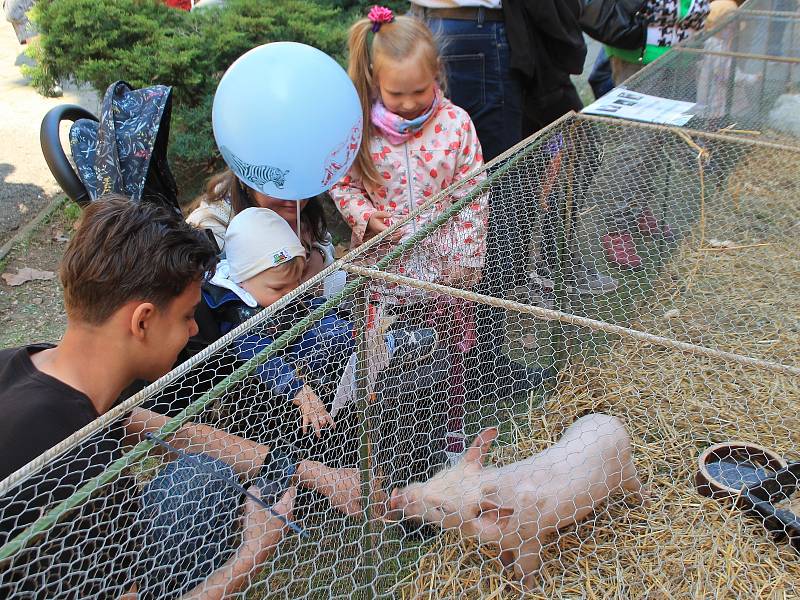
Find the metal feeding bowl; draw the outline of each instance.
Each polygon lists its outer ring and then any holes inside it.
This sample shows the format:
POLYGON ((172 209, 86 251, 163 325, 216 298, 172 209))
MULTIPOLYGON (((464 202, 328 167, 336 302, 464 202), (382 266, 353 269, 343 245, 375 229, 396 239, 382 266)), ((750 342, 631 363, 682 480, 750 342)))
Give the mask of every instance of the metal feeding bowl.
POLYGON ((699 456, 699 469, 694 479, 699 492, 705 496, 717 499, 724 498, 739 498, 743 487, 749 488, 757 486, 774 477, 775 473, 788 467, 788 462, 775 452, 761 446, 747 442, 733 441, 712 445, 699 456))
POLYGON ((730 498, 746 514, 759 520, 766 529, 778 539, 787 539, 794 549, 800 554, 800 516, 789 510, 778 507, 780 503, 794 495, 800 486, 800 462, 789 462, 771 450, 751 443, 734 441, 711 446, 700 455, 698 471, 694 479, 700 494, 717 499, 730 498))

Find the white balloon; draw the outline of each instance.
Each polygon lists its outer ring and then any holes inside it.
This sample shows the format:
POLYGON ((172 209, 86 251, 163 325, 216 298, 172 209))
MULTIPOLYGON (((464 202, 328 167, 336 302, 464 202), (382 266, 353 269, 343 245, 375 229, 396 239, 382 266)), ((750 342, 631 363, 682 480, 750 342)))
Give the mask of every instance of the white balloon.
POLYGON ((274 198, 301 201, 327 190, 346 174, 357 154, 362 134, 362 110, 356 90, 346 72, 329 56, 315 48, 294 42, 278 42, 257 47, 244 54, 231 65, 220 81, 213 101, 212 120, 215 139, 225 162, 241 180, 254 189, 274 198))

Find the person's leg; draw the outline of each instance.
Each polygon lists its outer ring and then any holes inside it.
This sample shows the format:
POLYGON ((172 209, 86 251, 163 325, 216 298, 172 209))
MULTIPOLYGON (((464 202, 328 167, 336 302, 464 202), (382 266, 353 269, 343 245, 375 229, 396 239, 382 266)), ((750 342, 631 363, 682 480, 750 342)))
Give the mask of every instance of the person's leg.
MULTIPOLYGON (((489 161, 522 140, 522 90, 519 78, 510 68, 511 57, 504 23, 446 20, 434 20, 431 24, 443 39, 443 59, 446 65, 450 95, 454 102, 468 111, 475 125, 485 161, 489 161)), ((511 245, 523 245, 525 234, 508 215, 516 209, 510 205, 514 200, 493 189, 490 198, 490 210, 487 237, 487 264, 492 266, 483 273, 483 288, 498 296, 504 287, 503 276, 513 276, 515 269, 504 249, 511 245)))
MULTIPOLYGON (((488 162, 522 140, 522 87, 520 79, 510 68, 510 52, 504 23, 431 19, 429 23, 434 32, 441 37, 448 78, 448 93, 453 102, 467 111, 474 123, 482 148, 484 160, 488 162)), ((500 183, 491 190, 486 259, 478 292, 499 297, 518 280, 525 280, 524 260, 517 261, 529 243, 525 217, 517 218, 518 213, 526 214, 529 208, 523 205, 521 198, 503 191, 500 183), (509 247, 518 250, 509 253, 509 247)), ((501 350, 504 315, 502 310, 478 305, 476 312, 478 346, 465 357, 463 369, 469 388, 478 388, 492 377, 499 396, 509 395, 512 389, 526 388, 541 381, 541 373, 512 362, 501 350)))
POLYGON ((618 86, 639 71, 642 67, 642 65, 638 63, 633 63, 623 60, 613 55, 610 60, 614 85, 618 86))
POLYGON ((588 81, 592 89, 595 99, 599 99, 614 88, 614 82, 610 59, 606 54, 604 48, 601 48, 596 59, 591 72, 588 78, 588 81))
MULTIPOLYGON (((456 104, 467 110, 475 125, 485 161, 489 161, 522 140, 522 91, 520 79, 510 68, 510 52, 504 23, 448 20, 432 20, 431 25, 443 39, 443 57, 447 70, 450 96, 456 104)), ((511 206, 513 199, 493 189, 490 196, 490 208, 487 235, 487 250, 486 263, 489 268, 484 271, 482 288, 498 296, 507 285, 504 280, 515 273, 514 265, 505 249, 510 245, 522 247, 525 235, 511 214, 520 207, 511 206)))
POLYGON ((447 74, 448 96, 454 103, 467 111, 475 126, 482 148, 484 160, 488 162, 521 140, 521 128, 522 112, 521 103, 522 91, 519 79, 510 69, 510 53, 504 23, 445 19, 429 19, 429 25, 442 41, 442 56, 447 74))
MULTIPOLYGON (((207 473, 186 458, 178 458, 167 465, 144 489, 141 496, 141 519, 144 536, 141 560, 143 576, 138 583, 140 598, 177 598, 203 581, 225 562, 237 546, 240 537, 237 526, 240 513, 242 496, 239 491, 207 473)), ((192 457, 221 475, 239 481, 232 467, 221 460, 195 453, 192 457)))
POLYGON ((523 136, 526 137, 542 129, 570 111, 578 112, 583 108, 583 104, 573 84, 565 73, 566 81, 559 87, 546 93, 535 89, 526 89, 524 93, 523 136))
POLYGON ((25 44, 38 34, 35 27, 28 18, 27 13, 33 6, 35 0, 5 0, 3 6, 6 18, 13 26, 20 44, 25 44))

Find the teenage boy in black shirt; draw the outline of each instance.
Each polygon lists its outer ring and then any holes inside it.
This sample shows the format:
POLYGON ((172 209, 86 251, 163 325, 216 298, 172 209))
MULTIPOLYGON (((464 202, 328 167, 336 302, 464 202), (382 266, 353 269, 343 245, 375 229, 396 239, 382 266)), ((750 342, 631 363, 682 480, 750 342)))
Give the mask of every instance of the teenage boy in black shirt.
MULTIPOLYGON (((87 207, 60 267, 68 326, 59 346, 38 345, 0 351, 0 481, 109 411, 123 390, 135 379, 154 381, 170 370, 180 350, 197 331, 194 315, 204 275, 214 268, 217 257, 204 235, 164 209, 110 196, 87 207)), ((145 489, 141 509, 138 484, 127 470, 0 564, 0 597, 35 592, 40 597, 137 597, 222 598, 244 586, 282 538, 287 523, 251 499, 231 504, 230 488, 194 465, 198 458, 219 473, 221 464, 231 478, 255 482, 271 459, 268 447, 201 424, 187 423, 165 441, 195 457, 193 461, 169 455, 171 472, 165 489, 145 489), (191 548, 174 543, 183 534, 214 529, 207 523, 175 523, 176 519, 198 520, 200 515, 242 523, 240 532, 229 526, 221 536, 196 540, 195 548, 211 548, 207 560, 180 555, 191 548), (152 574, 165 565, 172 586, 152 585, 152 574), (180 516, 177 507, 198 499, 204 503, 194 512, 180 516), (207 498, 228 498, 227 513, 207 498), (174 490, 189 488, 193 498, 175 498, 174 490), (147 522, 147 515, 154 515, 155 524, 147 522)), ((0 544, 6 544, 48 510, 120 458, 123 445, 133 445, 169 422, 165 416, 139 408, 74 445, 65 443, 65 453, 47 461, 41 469, 0 486, 0 544)), ((359 510, 357 471, 333 469, 305 460, 292 468, 292 484, 321 491, 339 509, 352 515, 359 510)), ((291 486, 272 508, 275 513, 285 516, 291 512, 295 488, 291 486)), ((261 489, 253 484, 248 490, 258 498, 261 489)))

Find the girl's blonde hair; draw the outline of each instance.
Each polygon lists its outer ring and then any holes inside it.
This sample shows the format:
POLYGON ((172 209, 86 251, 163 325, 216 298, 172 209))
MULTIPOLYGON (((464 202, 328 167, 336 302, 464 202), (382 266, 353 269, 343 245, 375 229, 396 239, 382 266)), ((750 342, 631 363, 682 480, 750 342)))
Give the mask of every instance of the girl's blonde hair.
POLYGON ((360 149, 354 164, 362 178, 379 185, 382 181, 372 160, 369 145, 372 128, 370 118, 371 106, 378 92, 376 76, 382 60, 402 61, 416 55, 433 73, 440 87, 444 90, 446 81, 439 55, 437 40, 426 24, 420 20, 409 16, 396 16, 392 22, 382 24, 378 32, 371 34, 373 23, 368 19, 361 19, 350 28, 348 40, 349 58, 348 73, 356 88, 361 104, 364 124, 360 149))

